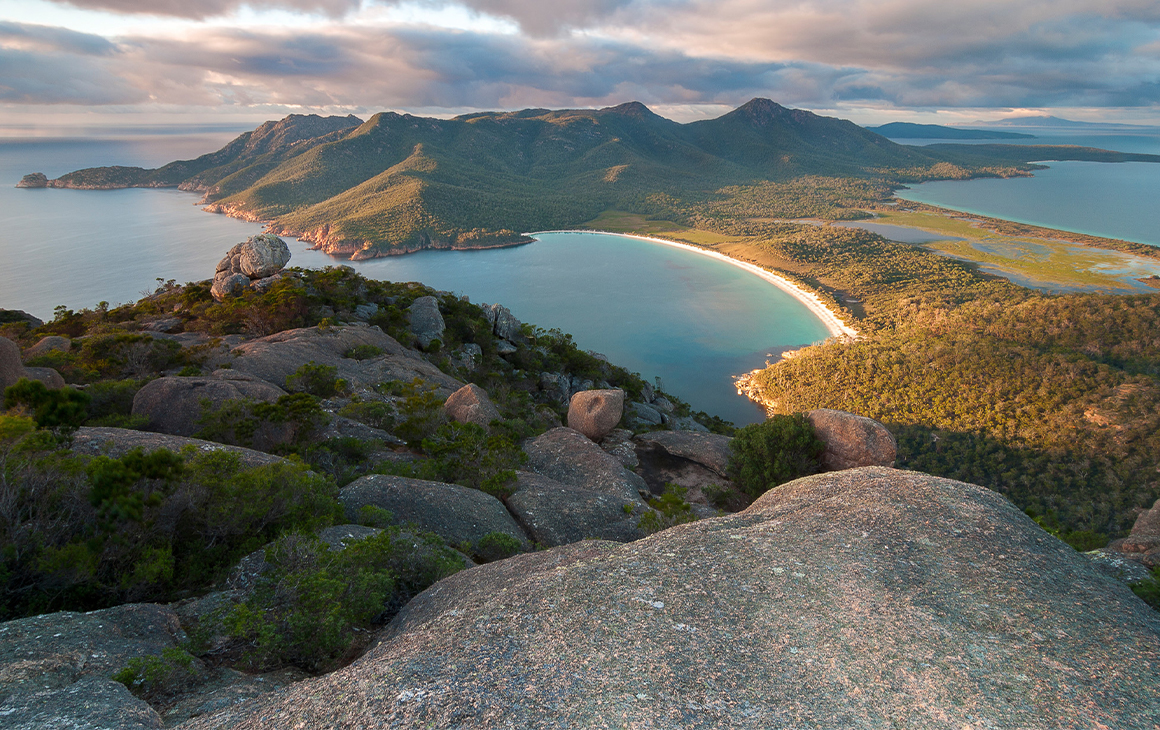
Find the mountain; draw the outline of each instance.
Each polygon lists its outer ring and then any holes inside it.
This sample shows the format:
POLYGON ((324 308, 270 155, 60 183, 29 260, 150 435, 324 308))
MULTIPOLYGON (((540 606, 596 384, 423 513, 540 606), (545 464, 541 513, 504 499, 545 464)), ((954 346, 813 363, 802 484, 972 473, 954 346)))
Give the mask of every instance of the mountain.
POLYGON ((875 127, 865 128, 890 139, 1033 139, 1034 135, 1010 132, 950 127, 941 125, 900 122, 893 122, 875 127))
POLYGON ((722 117, 682 125, 659 116, 637 101, 601 109, 470 113, 450 120, 383 112, 362 123, 357 117, 291 116, 244 134, 217 152, 152 170, 118 167, 81 170, 47 183, 55 187, 178 186, 203 193, 210 210, 268 224, 271 231, 310 240, 327 253, 365 258, 430 248, 477 248, 527 241, 519 232, 576 226, 612 208, 648 214, 676 210, 733 194, 730 187, 783 183, 808 176, 897 182, 947 177, 1010 173, 1010 161, 900 145, 850 122, 784 107, 766 99, 755 99, 722 117), (981 170, 966 170, 953 161, 969 159, 981 170))
POLYGON ((1010 117, 994 121, 978 121, 971 124, 974 126, 997 127, 1036 128, 1076 128, 1113 130, 1118 129, 1157 129, 1152 126, 1115 123, 1089 122, 1065 119, 1048 115, 1025 115, 1023 116, 1010 117))

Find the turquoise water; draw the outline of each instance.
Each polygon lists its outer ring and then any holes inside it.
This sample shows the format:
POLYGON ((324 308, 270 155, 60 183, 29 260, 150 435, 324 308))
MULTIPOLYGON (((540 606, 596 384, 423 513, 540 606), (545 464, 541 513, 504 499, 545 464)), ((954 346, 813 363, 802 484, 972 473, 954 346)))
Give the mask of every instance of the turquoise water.
MULTIPOLYGON (((1160 246, 1160 163, 1047 162, 1048 169, 1037 171, 1032 178, 994 179, 928 182, 897 192, 900 198, 1023 223, 1160 246)), ((1160 154, 1160 130, 1149 129, 1100 132, 1032 129, 1028 131, 1039 136, 1027 144, 1072 144, 1128 152, 1160 154)), ((917 140, 896 140, 900 142, 917 144, 917 140)), ((921 140, 930 144, 942 140, 921 140)))
MULTIPOLYGON (((400 281, 419 281, 438 289, 464 294, 475 302, 502 302, 521 320, 571 333, 579 346, 605 354, 613 362, 663 382, 663 387, 700 409, 744 425, 764 418, 759 408, 735 392, 731 376, 760 367, 784 351, 824 339, 828 334, 820 321, 789 295, 739 268, 693 252, 630 238, 605 234, 557 233, 542 235, 536 244, 483 251, 434 251, 358 262, 342 262, 291 239, 292 265, 313 268, 349 263, 368 277, 400 281)), ((259 226, 200 211, 196 195, 169 189, 104 191, 26 190, 11 187, 25 172, 42 171, 52 177, 80 167, 116 163, 152 166, 174 157, 170 139, 157 146, 120 141, 0 143, 0 308, 25 309, 47 320, 58 303, 77 310, 106 300, 113 304, 133 301, 156 286, 156 277, 183 282, 208 278, 228 247, 261 230, 259 226)), ((199 140, 197 151, 222 145, 199 140)))

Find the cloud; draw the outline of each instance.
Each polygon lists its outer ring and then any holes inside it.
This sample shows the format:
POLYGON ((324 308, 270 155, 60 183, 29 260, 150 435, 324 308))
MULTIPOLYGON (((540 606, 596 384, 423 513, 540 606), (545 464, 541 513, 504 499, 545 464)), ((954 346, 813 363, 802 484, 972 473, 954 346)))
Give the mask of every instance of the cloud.
POLYGON ((246 7, 258 9, 276 9, 325 15, 334 18, 342 17, 360 8, 361 0, 57 0, 63 4, 87 10, 97 10, 128 14, 138 14, 199 19, 228 15, 246 7))
POLYGON ((11 103, 74 104, 97 105, 136 103, 147 100, 147 94, 127 81, 117 72, 117 46, 102 37, 60 28, 8 22, 0 22, 0 96, 0 101, 11 103))
MULTIPOLYGON (((523 106, 589 106, 635 100, 658 105, 735 104, 764 95, 786 104, 816 108, 851 106, 930 108, 1156 106, 1160 61, 1160 3, 1151 0, 1057 0, 1039 3, 980 0, 936 4, 925 0, 804 0, 792 4, 755 0, 564 0, 551 4, 526 0, 462 0, 460 7, 518 22, 521 32, 492 33, 386 22, 372 12, 311 25, 310 29, 193 24, 177 38, 142 35, 111 40, 64 30, 0 24, 0 46, 50 58, 72 53, 105 59, 98 71, 115 76, 113 97, 134 91, 158 102, 232 105, 265 104, 410 109, 516 108, 523 106)), ((270 0, 266 6, 340 13, 360 7, 359 0, 270 0)), ((185 12, 185 5, 170 0, 72 0, 134 10, 185 12)), ((238 0, 206 0, 195 12, 219 13, 238 8, 238 0)), ((409 6, 447 7, 445 0, 409 0, 409 6)), ((22 94, 53 94, 33 85, 22 94)), ((381 5, 398 4, 398 0, 366 0, 381 5)))

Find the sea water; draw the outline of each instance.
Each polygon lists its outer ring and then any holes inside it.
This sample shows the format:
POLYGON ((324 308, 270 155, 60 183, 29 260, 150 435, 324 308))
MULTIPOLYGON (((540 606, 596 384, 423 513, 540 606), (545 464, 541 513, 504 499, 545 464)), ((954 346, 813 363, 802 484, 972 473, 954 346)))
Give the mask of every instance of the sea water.
MULTIPOLYGON (((1023 178, 928 182, 897 192, 899 198, 986 216, 1057 229, 1160 246, 1160 163, 1131 162, 1111 163, 1066 161, 1044 163, 1048 169, 1035 171, 1033 177, 1023 178)), ((1023 129, 1038 136, 1034 139, 1010 141, 1021 144, 1070 144, 1129 152, 1160 154, 1160 130, 1127 130, 1106 132, 1023 129)), ((894 140, 901 143, 918 144, 919 140, 894 140)), ((920 140, 925 144, 944 140, 920 140)))
MULTIPOLYGON (((345 262, 369 277, 397 281, 419 281, 435 288, 468 296, 473 302, 501 302, 523 321, 572 334, 577 344, 653 380, 699 409, 741 424, 762 420, 761 409, 736 393, 732 377, 778 359, 783 351, 825 339, 827 332, 821 322, 793 297, 748 272, 694 252, 622 236, 588 233, 543 233, 537 243, 480 251, 432 251, 358 262, 339 261, 290 238, 293 266, 318 268, 345 262)), ((66 140, 0 142, 0 308, 23 309, 48 320, 57 304, 74 309, 133 301, 155 288, 157 278, 182 282, 209 278, 226 249, 261 230, 260 226, 200 211, 197 195, 166 188, 99 191, 13 188, 23 174, 42 170, 51 178, 80 167, 115 164, 151 166, 222 146, 230 135, 222 139, 66 140)))

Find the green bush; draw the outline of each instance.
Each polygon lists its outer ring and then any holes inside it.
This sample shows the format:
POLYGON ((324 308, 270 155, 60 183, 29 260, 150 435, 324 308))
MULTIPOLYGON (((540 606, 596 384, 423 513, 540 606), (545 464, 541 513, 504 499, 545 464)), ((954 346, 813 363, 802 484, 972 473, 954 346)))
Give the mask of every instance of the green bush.
POLYGON ((646 513, 639 521, 638 526, 645 534, 650 535, 676 525, 692 522, 698 520, 690 504, 683 499, 687 493, 686 488, 671 483, 665 485, 665 490, 660 497, 649 498, 649 503, 653 510, 646 513))
POLYGON ((345 380, 336 377, 338 367, 323 365, 311 361, 302 365, 293 373, 286 378, 285 384, 288 391, 295 392, 304 392, 320 398, 329 398, 344 393, 347 389, 345 380))
POLYGON ((347 350, 343 356, 346 358, 358 360, 360 361, 373 358, 383 354, 383 349, 373 345, 356 345, 347 350))
POLYGON ((135 696, 150 702, 163 701, 188 689, 189 685, 197 680, 202 673, 193 656, 183 649, 172 647, 163 650, 161 654, 134 658, 123 668, 112 675, 113 680, 126 686, 135 696))
POLYGON ((62 434, 70 434, 83 424, 87 416, 90 397, 85 393, 70 387, 50 389, 39 381, 21 378, 17 383, 5 389, 3 402, 6 409, 12 409, 22 406, 31 411, 32 415, 39 427, 55 431, 62 434))
POLYGON ((266 671, 290 664, 311 672, 330 671, 358 653, 371 638, 368 629, 387 620, 417 592, 464 567, 463 559, 437 537, 429 534, 416 535, 393 528, 349 544, 342 550, 331 550, 319 539, 298 534, 283 536, 264 551, 269 568, 263 571, 250 595, 215 621, 220 629, 246 647, 240 664, 253 671, 266 671))
POLYGON ((290 530, 314 529, 331 524, 342 514, 333 480, 308 471, 304 465, 284 462, 244 469, 237 455, 221 451, 199 453, 190 448, 178 455, 163 450, 151 453, 135 450, 118 459, 102 456, 89 459, 55 451, 53 439, 43 440, 44 431, 31 431, 27 419, 0 416, 0 482, 7 488, 8 508, 0 511, 0 620, 56 610, 89 610, 134 601, 168 601, 208 587, 243 556, 290 530))
POLYGON ((803 414, 773 416, 765 421, 738 429, 731 445, 732 452, 729 465, 729 475, 741 490, 755 498, 777 485, 820 471, 825 444, 817 437, 812 426, 803 414))
POLYGON ((506 533, 500 532, 491 532, 482 537, 475 546, 474 553, 477 558, 485 562, 492 562, 510 557, 519 553, 521 549, 521 545, 518 539, 506 533))
POLYGON ((373 427, 389 431, 394 428, 397 419, 397 415, 394 407, 387 403, 379 401, 354 401, 342 407, 338 412, 341 416, 352 419, 373 427))
POLYGON ((202 401, 202 414, 198 421, 200 428, 195 435, 199 438, 232 445, 251 446, 264 428, 280 431, 279 426, 290 426, 290 442, 304 443, 316 430, 328 422, 329 417, 320 407, 315 397, 307 393, 291 393, 280 397, 275 403, 261 402, 241 399, 227 401, 215 409, 207 398, 202 401))
POLYGON ((1134 593, 1156 610, 1160 612, 1160 567, 1152 568, 1152 574, 1149 578, 1135 583, 1130 586, 1134 593))
POLYGON ((416 377, 411 383, 404 383, 394 381, 382 386, 389 394, 403 396, 398 406, 402 419, 396 427, 395 434, 414 447, 420 445, 423 439, 430 437, 446 420, 442 407, 444 401, 435 392, 437 388, 416 377))
POLYGON ((440 480, 479 489, 501 499, 513 493, 517 470, 527 459, 526 454, 507 436, 500 434, 488 434, 487 430, 475 424, 452 422, 439 426, 431 437, 423 439, 422 448, 430 457, 431 466, 440 480))

